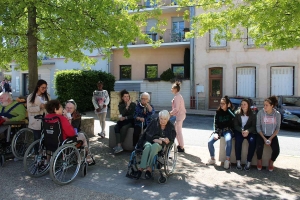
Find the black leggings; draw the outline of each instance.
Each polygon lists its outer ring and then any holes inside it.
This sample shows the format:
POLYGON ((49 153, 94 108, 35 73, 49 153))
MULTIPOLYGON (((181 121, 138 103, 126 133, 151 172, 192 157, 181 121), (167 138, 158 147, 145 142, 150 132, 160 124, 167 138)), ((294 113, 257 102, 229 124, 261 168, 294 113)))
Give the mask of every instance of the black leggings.
MULTIPOLYGON (((278 156, 280 152, 280 150, 278 138, 276 135, 272 140, 271 145, 270 145, 272 149, 272 153, 271 158, 272 161, 275 161, 278 156)), ((265 143, 263 138, 259 135, 257 137, 257 159, 260 160, 262 159, 263 152, 264 146, 265 143)), ((269 136, 264 136, 268 139, 271 137, 269 136)))

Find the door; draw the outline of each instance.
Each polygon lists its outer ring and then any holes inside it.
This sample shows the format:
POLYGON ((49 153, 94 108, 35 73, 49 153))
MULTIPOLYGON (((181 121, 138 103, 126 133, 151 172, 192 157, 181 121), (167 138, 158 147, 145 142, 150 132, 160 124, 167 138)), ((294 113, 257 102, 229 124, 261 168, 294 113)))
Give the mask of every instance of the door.
POLYGON ((29 75, 27 74, 23 74, 23 87, 22 92, 23 96, 25 96, 29 95, 29 89, 28 91, 29 85, 29 75))
POLYGON ((210 68, 209 71, 209 109, 216 109, 218 108, 220 103, 220 99, 221 99, 223 94, 222 87, 222 68, 210 68))

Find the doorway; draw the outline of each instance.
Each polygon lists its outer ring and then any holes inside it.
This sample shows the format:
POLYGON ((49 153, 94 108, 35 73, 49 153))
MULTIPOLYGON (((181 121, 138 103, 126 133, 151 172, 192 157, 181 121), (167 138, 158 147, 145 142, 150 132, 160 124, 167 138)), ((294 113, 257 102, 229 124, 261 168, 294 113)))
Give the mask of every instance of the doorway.
POLYGON ((220 101, 221 98, 223 94, 222 88, 223 82, 222 84, 223 73, 223 69, 219 67, 214 67, 216 68, 210 68, 209 71, 209 109, 216 109, 219 107, 220 101))

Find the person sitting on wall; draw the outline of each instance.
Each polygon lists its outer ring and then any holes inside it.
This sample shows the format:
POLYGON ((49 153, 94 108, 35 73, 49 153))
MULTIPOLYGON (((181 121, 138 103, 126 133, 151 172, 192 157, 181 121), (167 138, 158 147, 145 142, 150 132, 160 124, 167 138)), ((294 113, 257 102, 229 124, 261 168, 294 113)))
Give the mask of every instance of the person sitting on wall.
MULTIPOLYGON (((10 93, 4 92, 0 94, 0 100, 1 106, 0 104, 0 109, 1 123, 0 121, 1 124, 5 122, 12 121, 21 121, 25 119, 26 117, 26 110, 24 105, 23 104, 23 103, 16 101, 14 101, 10 93)), ((1 125, 0 128, 0 139, 2 139, 6 137, 4 133, 7 129, 10 126, 8 125, 1 125)))
POLYGON ((128 129, 133 126, 133 120, 136 104, 130 100, 130 96, 128 91, 124 89, 120 92, 121 98, 122 99, 118 106, 119 112, 119 119, 116 124, 114 128, 116 137, 117 146, 112 149, 114 149, 114 153, 118 153, 123 151, 122 144, 124 141, 127 134, 128 129))

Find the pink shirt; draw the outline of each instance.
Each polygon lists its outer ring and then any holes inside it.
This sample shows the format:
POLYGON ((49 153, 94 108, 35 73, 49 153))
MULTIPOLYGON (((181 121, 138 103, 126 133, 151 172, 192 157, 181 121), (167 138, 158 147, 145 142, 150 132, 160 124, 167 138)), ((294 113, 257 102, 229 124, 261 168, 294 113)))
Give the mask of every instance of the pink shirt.
POLYGON ((184 100, 181 94, 179 92, 177 93, 176 93, 172 101, 172 111, 170 111, 170 114, 174 115, 175 117, 176 115, 176 121, 180 121, 185 119, 186 115, 186 111, 185 107, 184 100))

